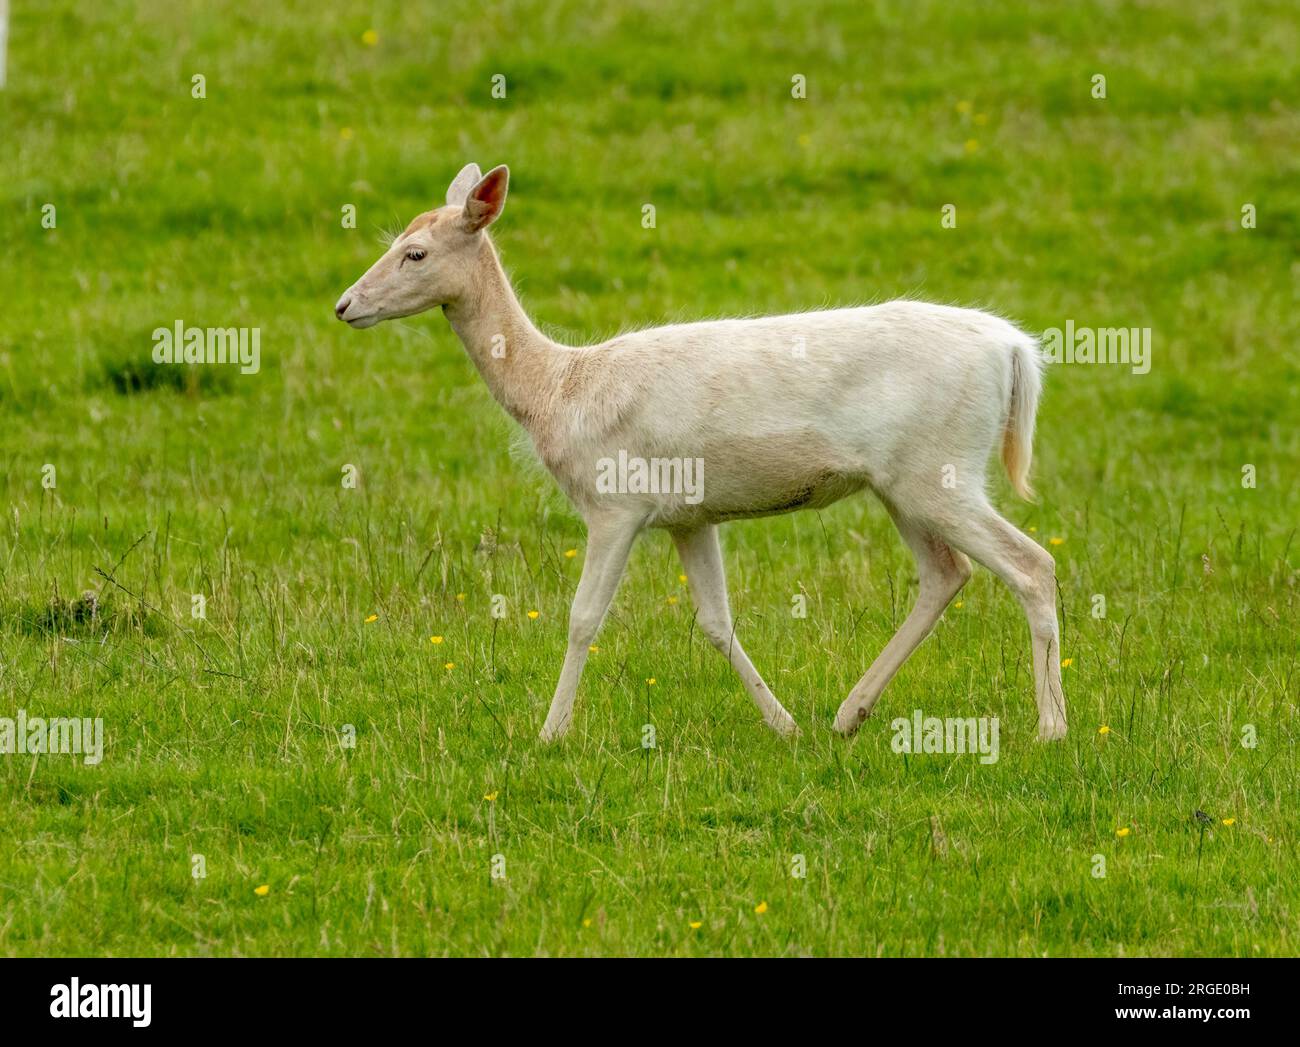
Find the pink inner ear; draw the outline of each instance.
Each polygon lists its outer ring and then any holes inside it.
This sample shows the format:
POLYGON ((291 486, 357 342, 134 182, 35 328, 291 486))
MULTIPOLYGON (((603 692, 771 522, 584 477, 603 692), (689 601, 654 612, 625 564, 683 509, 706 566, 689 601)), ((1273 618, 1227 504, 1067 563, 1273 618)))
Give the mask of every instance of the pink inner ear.
POLYGON ((504 200, 506 185, 504 175, 488 175, 473 191, 472 198, 484 204, 489 212, 494 212, 500 209, 504 200))

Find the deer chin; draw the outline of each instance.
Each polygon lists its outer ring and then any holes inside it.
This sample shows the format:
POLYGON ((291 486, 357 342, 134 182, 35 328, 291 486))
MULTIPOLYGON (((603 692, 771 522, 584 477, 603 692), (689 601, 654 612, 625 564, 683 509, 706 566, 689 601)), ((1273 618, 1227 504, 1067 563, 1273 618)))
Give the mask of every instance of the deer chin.
POLYGON ((344 321, 354 329, 366 329, 377 325, 383 318, 377 313, 361 317, 349 318, 344 321))

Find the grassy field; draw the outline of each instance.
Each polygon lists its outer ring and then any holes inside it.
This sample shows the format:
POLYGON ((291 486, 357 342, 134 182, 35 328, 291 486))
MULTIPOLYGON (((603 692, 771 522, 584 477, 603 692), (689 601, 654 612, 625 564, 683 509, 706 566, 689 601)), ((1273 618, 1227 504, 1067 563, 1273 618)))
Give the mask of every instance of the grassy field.
POLYGON ((1297 680, 1300 157, 1300 19, 1292 3, 742 3, 737 12, 693 3, 276 3, 14 4, 8 87, 0 93, 0 715, 103 717, 105 757, 0 755, 0 954, 1272 955, 1300 949, 1297 680), (1075 325, 1151 327, 1152 369, 1068 364, 1050 368, 1036 451, 1037 504, 1017 502, 999 478, 996 502, 1057 557, 1072 733, 1060 745, 1037 744, 1024 617, 1005 588, 980 570, 852 741, 829 731, 834 710, 911 606, 916 572, 884 511, 870 500, 723 529, 739 637, 804 732, 793 744, 768 734, 731 671, 701 637, 667 537, 643 539, 586 673, 571 737, 549 750, 535 740, 563 657, 566 612, 581 566, 585 530, 492 400, 441 315, 422 316, 358 334, 332 319, 332 303, 381 251, 381 235, 440 202, 449 178, 468 160, 512 166, 511 201, 494 234, 526 305, 550 335, 579 345, 634 325, 914 297, 992 308, 1034 330, 1075 325), (151 331, 184 323, 261 328, 261 371, 153 365, 151 331), (1002 758, 894 754, 889 720, 918 708, 937 716, 999 716, 1002 758))

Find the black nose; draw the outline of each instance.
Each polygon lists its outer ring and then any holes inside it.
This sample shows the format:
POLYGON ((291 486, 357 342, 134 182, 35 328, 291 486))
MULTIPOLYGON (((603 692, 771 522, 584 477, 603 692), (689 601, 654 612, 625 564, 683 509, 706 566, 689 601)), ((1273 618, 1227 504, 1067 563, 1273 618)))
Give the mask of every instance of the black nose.
POLYGON ((335 308, 335 313, 337 318, 342 319, 342 318, 351 302, 350 296, 344 296, 337 304, 335 308))

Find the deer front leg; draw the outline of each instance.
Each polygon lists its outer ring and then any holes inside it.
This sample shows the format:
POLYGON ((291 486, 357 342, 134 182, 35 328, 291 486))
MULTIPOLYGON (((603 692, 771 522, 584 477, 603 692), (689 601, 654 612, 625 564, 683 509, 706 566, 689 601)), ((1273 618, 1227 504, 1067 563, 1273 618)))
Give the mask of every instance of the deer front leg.
POLYGON ((589 651, 619 584, 634 540, 642 525, 642 519, 623 516, 603 515, 592 517, 588 522, 588 541, 581 577, 571 608, 566 656, 550 709, 540 735, 541 740, 548 743, 560 739, 569 730, 578 685, 589 651))
POLYGON ((797 735, 799 731, 795 722, 767 686, 735 637, 728 599, 724 566, 715 524, 695 530, 674 533, 674 538, 697 608, 697 621, 706 638, 729 662, 760 711, 767 726, 783 736, 797 735))

